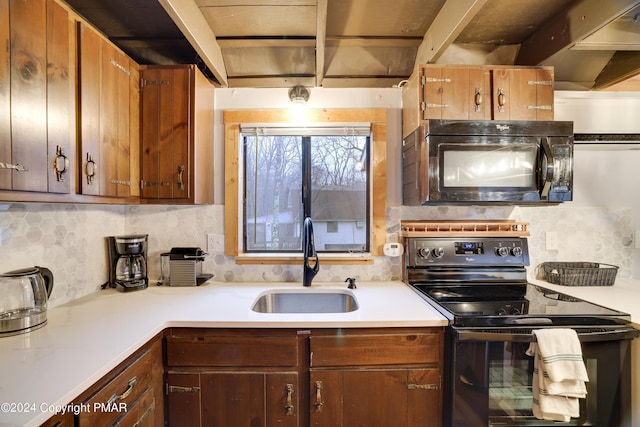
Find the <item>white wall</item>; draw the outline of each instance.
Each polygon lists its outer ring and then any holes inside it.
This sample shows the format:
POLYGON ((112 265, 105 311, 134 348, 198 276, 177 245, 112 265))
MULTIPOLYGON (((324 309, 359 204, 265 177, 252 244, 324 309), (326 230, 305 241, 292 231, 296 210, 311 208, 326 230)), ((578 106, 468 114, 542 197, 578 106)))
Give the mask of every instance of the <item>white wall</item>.
MULTIPOLYGON (((633 144, 624 144, 604 143, 596 145, 577 144, 575 148, 574 175, 574 183, 575 189, 573 206, 585 206, 630 207, 632 211, 632 227, 640 239, 640 192, 637 184, 640 180, 640 142, 633 144)), ((574 122, 574 133, 591 134, 640 134, 640 94, 619 92, 566 92, 562 91, 555 94, 555 120, 569 120, 574 122)), ((632 276, 636 279, 640 278, 640 249, 634 249, 632 257, 632 276)))

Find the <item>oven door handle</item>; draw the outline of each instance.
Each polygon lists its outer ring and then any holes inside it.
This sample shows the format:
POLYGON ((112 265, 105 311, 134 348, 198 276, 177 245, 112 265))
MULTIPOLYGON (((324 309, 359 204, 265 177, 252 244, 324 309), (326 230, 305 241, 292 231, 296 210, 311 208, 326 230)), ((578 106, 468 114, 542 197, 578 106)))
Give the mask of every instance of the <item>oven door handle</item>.
MULTIPOLYGON (((485 341, 508 342, 521 342, 526 343, 536 339, 530 328, 517 329, 508 327, 491 329, 477 328, 471 328, 467 329, 452 327, 458 341, 485 341)), ((636 338, 640 336, 640 331, 630 326, 620 326, 613 328, 574 328, 576 331, 581 342, 592 342, 611 341, 626 340, 636 338)), ((543 325, 540 329, 545 327, 543 325)))

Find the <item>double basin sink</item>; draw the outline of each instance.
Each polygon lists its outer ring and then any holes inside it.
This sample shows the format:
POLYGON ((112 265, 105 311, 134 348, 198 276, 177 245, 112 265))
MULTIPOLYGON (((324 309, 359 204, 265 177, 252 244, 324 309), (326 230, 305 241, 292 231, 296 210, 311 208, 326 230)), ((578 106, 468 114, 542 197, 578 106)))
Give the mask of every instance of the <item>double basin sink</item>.
POLYGON ((354 311, 358 309, 358 304, 354 294, 351 291, 331 289, 333 290, 310 289, 292 290, 287 289, 285 290, 271 290, 259 296, 252 306, 252 311, 261 313, 345 313, 354 311))

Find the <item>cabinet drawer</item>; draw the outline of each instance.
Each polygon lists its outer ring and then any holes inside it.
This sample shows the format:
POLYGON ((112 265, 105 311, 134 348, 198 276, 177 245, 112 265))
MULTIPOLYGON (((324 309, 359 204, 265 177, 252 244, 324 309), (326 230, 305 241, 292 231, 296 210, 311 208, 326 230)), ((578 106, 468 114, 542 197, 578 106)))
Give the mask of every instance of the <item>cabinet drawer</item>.
POLYGON ((133 402, 132 407, 127 410, 126 414, 121 417, 113 427, 130 427, 128 426, 143 427, 152 426, 156 425, 156 404, 153 389, 146 389, 137 401, 133 402))
MULTIPOLYGON (((150 388, 152 383, 152 364, 153 360, 151 351, 147 351, 126 367, 103 387, 83 402, 87 409, 78 415, 78 426, 87 426, 110 425, 124 415, 136 406, 136 402, 141 398, 142 394, 150 388)), ((152 393, 146 393, 153 398, 152 393)))
POLYGON ((198 366, 215 367, 253 367, 257 366, 280 367, 294 367, 298 365, 298 346, 296 337, 241 337, 219 336, 197 337, 182 337, 170 336, 166 338, 167 362, 168 366, 194 367, 198 366))
POLYGON ((421 364, 436 364, 440 362, 441 342, 441 333, 418 333, 414 334, 381 335, 352 335, 330 336, 310 336, 311 367, 350 366, 421 364))

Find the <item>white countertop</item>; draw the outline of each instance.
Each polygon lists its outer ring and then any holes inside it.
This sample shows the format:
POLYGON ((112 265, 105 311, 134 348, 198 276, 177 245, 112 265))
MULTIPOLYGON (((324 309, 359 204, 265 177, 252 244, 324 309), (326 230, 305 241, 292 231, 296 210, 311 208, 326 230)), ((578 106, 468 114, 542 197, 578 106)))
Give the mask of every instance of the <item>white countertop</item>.
POLYGON ((613 286, 569 286, 557 285, 541 280, 533 280, 530 282, 556 291, 613 309, 627 313, 631 315, 631 320, 634 326, 640 329, 640 281, 617 278, 613 286))
MULTIPOLYGON (((56 412, 56 406, 66 405, 158 333, 169 327, 236 328, 303 328, 416 327, 445 326, 447 321, 403 282, 358 282, 354 294, 360 307, 355 312, 334 314, 266 314, 253 312, 250 307, 261 293, 274 289, 282 289, 306 291, 302 286, 291 283, 233 283, 209 282, 199 288, 175 288, 151 286, 143 291, 121 293, 111 289, 105 290, 49 310, 47 326, 29 333, 0 339, 0 426, 38 426, 56 412)), ((345 284, 335 285, 315 282, 310 290, 347 289, 345 284)))

